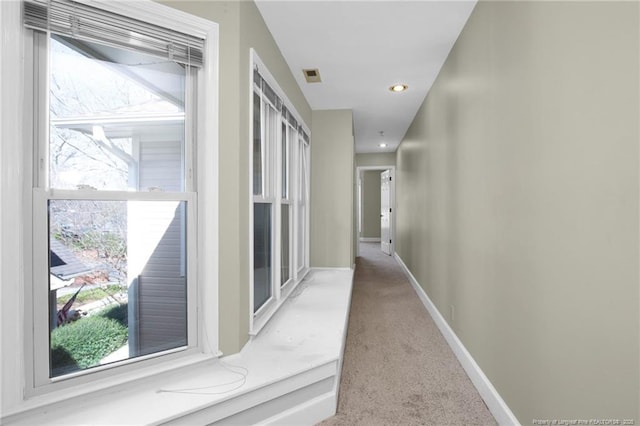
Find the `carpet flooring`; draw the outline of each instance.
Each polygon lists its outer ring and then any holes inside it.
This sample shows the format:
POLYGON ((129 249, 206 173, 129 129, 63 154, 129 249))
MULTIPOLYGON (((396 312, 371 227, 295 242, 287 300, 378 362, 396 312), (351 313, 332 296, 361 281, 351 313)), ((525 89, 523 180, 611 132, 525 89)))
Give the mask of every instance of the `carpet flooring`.
POLYGON ((348 425, 496 425, 495 421, 440 332, 393 257, 384 255, 381 251, 379 243, 360 243, 360 255, 357 259, 337 412, 336 416, 321 422, 321 426, 348 425))

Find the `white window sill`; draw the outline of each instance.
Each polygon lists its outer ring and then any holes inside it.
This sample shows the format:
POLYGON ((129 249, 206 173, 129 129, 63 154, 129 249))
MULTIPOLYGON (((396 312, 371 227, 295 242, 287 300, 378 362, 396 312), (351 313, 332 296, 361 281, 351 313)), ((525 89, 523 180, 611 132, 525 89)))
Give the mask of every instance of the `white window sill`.
POLYGON ((177 371, 193 368, 200 364, 217 359, 217 357, 209 354, 194 353, 142 368, 132 372, 118 374, 106 379, 101 379, 57 391, 25 398, 21 404, 2 413, 2 425, 7 418, 21 418, 27 414, 28 418, 40 410, 48 410, 53 406, 65 404, 69 401, 77 399, 99 398, 103 395, 112 393, 136 384, 149 383, 155 380, 161 380, 177 371))
POLYGON ((263 328, 286 301, 289 296, 293 293, 297 287, 307 280, 309 276, 310 268, 307 268, 302 271, 301 276, 297 281, 293 281, 281 288, 282 293, 280 299, 273 298, 264 305, 254 316, 249 333, 249 335, 253 338, 258 335, 263 328))
POLYGON ((311 271, 307 280, 284 304, 263 329, 240 353, 219 360, 204 356, 192 357, 192 365, 182 365, 171 371, 83 395, 61 397, 56 402, 40 397, 27 401, 21 409, 22 413, 2 419, 2 425, 21 424, 27 425, 56 423, 68 425, 83 424, 119 425, 124 424, 159 424, 174 420, 261 389, 278 382, 313 371, 316 377, 338 377, 349 310, 353 270, 322 269, 311 271))

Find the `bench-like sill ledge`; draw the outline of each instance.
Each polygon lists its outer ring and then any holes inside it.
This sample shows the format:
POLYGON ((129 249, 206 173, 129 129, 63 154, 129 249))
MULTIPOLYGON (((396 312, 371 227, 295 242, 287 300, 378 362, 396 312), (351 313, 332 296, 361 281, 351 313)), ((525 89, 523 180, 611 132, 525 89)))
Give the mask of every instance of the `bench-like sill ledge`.
POLYGON ((311 271, 305 283, 292 292, 287 301, 257 336, 238 353, 221 359, 201 358, 192 364, 150 377, 40 407, 31 407, 20 413, 2 419, 3 424, 115 424, 158 424, 177 420, 206 409, 236 399, 241 402, 223 410, 208 419, 210 423, 252 408, 251 404, 267 400, 279 392, 288 393, 312 384, 331 379, 335 385, 332 391, 337 392, 351 294, 353 270, 319 269, 311 271))

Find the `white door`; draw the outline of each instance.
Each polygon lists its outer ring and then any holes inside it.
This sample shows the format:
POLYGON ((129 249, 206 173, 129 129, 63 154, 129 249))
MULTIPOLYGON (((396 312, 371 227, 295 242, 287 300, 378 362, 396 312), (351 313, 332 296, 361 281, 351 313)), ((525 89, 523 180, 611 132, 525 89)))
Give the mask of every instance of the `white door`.
POLYGON ((381 173, 381 216, 380 214, 381 222, 381 248, 384 253, 391 256, 391 230, 390 226, 391 222, 391 216, 392 212, 390 198, 390 189, 391 173, 389 169, 381 173))

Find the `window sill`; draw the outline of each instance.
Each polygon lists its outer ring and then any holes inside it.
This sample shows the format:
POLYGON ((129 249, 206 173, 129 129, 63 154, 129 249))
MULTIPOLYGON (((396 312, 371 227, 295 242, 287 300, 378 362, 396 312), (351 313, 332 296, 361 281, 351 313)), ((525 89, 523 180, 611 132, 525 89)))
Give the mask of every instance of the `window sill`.
POLYGON ((337 385, 349 310, 353 276, 352 270, 314 270, 303 287, 294 294, 255 338, 239 353, 218 360, 209 356, 194 357, 192 365, 183 365, 170 371, 143 379, 120 384, 101 391, 82 395, 66 395, 58 401, 48 400, 46 406, 42 397, 27 401, 21 413, 0 419, 3 425, 22 424, 27 425, 52 423, 69 425, 84 424, 120 425, 125 424, 158 424, 181 420, 197 424, 208 424, 259 406, 263 402, 288 394, 312 383, 333 383, 337 385), (188 415, 197 416, 204 412, 207 414, 206 421, 189 420, 188 415), (40 404, 35 404, 35 399, 40 399, 40 404))
POLYGON ((100 398, 104 395, 108 395, 135 384, 150 383, 155 380, 160 380, 182 370, 191 368, 218 358, 212 354, 192 353, 181 357, 168 360, 130 372, 117 374, 112 377, 78 385, 57 391, 25 398, 21 404, 12 409, 2 413, 2 423, 11 422, 10 418, 19 418, 57 404, 64 404, 76 398, 100 398))
POLYGON ((307 268, 302 271, 301 277, 297 281, 291 282, 282 288, 283 292, 278 300, 272 300, 264 310, 258 312, 258 314, 254 316, 251 328, 249 335, 253 338, 258 335, 263 328, 280 308, 294 292, 297 287, 306 280, 309 275, 310 268, 307 268))

